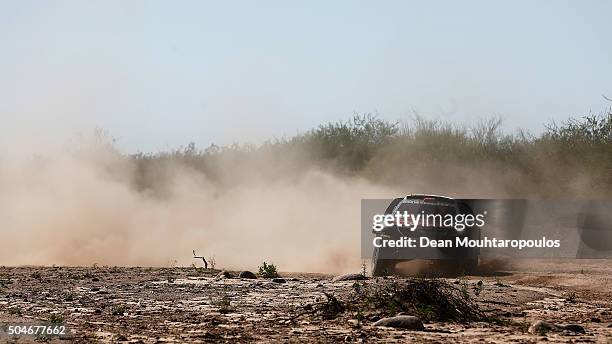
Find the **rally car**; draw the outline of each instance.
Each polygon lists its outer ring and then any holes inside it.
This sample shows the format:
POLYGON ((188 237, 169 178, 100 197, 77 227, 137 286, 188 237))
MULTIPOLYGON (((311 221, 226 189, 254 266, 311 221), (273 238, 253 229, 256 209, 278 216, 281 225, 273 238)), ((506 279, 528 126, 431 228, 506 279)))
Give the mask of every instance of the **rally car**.
MULTIPOLYGON (((376 242, 401 241, 411 237, 418 247, 375 247, 372 257, 372 276, 379 276, 393 274, 398 263, 416 259, 435 262, 439 266, 443 266, 448 270, 470 273, 474 271, 478 265, 479 247, 456 247, 457 238, 480 239, 480 228, 472 223, 458 227, 453 223, 441 221, 418 221, 414 223, 396 223, 373 234, 382 238, 376 242), (419 244, 428 242, 447 242, 453 244, 445 247, 419 247, 419 244)), ((466 202, 443 196, 414 194, 394 199, 385 210, 385 214, 409 213, 424 216, 430 214, 431 219, 465 219, 467 215, 474 216, 472 209, 466 202)), ((406 217, 397 216, 398 220, 406 222, 406 217)), ((412 221, 408 218, 408 222, 412 221)))

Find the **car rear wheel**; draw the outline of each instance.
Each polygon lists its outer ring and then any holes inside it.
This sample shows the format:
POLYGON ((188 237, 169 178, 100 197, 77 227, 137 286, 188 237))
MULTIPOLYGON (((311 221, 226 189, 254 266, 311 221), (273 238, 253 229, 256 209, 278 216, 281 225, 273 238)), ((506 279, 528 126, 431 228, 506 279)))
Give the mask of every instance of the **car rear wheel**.
POLYGON ((392 274, 395 270, 395 266, 398 260, 388 259, 384 259, 380 258, 381 256, 381 248, 375 248, 373 254, 372 259, 372 263, 371 272, 373 277, 380 276, 384 276, 392 274))

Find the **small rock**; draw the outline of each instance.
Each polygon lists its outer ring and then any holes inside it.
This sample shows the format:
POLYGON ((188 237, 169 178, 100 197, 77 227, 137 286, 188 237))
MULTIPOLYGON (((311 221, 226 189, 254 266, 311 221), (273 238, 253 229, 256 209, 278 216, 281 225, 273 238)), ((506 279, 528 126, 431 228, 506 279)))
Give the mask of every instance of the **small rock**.
POLYGON ((277 283, 286 283, 286 280, 282 278, 274 278, 273 277, 272 282, 277 283))
POLYGON ((585 329, 580 325, 576 324, 567 324, 569 325, 564 325, 560 327, 563 328, 561 329, 570 331, 584 334, 585 333, 585 329))
POLYGON ((380 320, 380 316, 379 316, 375 314, 370 316, 369 315, 368 320, 372 322, 376 322, 376 321, 380 320))
POLYGON ((368 278, 362 274, 355 273, 353 274, 348 274, 337 276, 332 279, 332 282, 343 281, 360 280, 364 280, 368 278))
POLYGON ((232 278, 232 275, 228 272, 224 270, 223 269, 216 277, 216 279, 231 278, 232 278))
POLYGON ((602 320, 596 317, 592 317, 594 318, 591 318, 591 322, 600 323, 601 321, 602 320))
POLYGON ((115 337, 115 341, 121 342, 126 341, 129 339, 125 336, 123 335, 119 335, 115 337))
POLYGON ((563 330, 580 333, 585 334, 585 329, 580 325, 576 324, 560 325, 556 325, 542 320, 538 320, 531 325, 528 331, 533 334, 540 335, 546 335, 547 332, 552 331, 563 331, 563 330))
POLYGON ((551 323, 542 320, 538 320, 531 325, 528 330, 529 333, 537 335, 545 335, 547 332, 552 331, 559 330, 559 328, 555 325, 551 323))
POLYGON ((100 288, 98 287, 93 287, 89 290, 92 292, 96 292, 100 291, 100 288))
POLYGON ((413 330, 423 330, 425 329, 420 319, 414 316, 401 315, 403 316, 398 316, 380 319, 373 324, 375 326, 380 326, 398 328, 413 330))
POLYGON ((249 271, 241 271, 238 276, 239 278, 248 279, 255 279, 258 277, 255 274, 249 271))

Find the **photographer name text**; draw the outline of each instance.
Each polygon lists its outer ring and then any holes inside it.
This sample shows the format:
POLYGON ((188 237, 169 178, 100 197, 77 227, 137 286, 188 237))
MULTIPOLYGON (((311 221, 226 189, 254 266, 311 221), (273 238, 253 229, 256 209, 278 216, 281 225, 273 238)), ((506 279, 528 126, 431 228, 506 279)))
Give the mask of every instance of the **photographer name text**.
POLYGON ((454 247, 477 248, 516 248, 520 250, 527 248, 557 248, 561 246, 560 240, 554 240, 543 237, 540 239, 501 239, 484 237, 481 239, 471 239, 467 237, 455 237, 454 240, 448 239, 434 239, 424 236, 418 237, 408 237, 404 236, 397 239, 386 239, 382 237, 375 237, 373 240, 374 247, 407 248, 450 248, 454 247))

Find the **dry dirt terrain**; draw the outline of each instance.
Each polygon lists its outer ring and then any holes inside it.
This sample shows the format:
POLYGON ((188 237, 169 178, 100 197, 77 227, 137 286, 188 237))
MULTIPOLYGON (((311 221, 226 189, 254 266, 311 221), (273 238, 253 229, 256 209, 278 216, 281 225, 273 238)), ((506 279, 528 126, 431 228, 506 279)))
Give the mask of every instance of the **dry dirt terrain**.
POLYGON ((567 260, 552 262, 519 261, 472 276, 463 276, 435 279, 435 284, 427 284, 426 279, 382 278, 362 280, 332 281, 332 276, 312 274, 281 274, 285 281, 266 279, 215 278, 218 272, 197 270, 192 268, 54 267, 0 267, 0 323, 5 328, 11 324, 27 324, 54 323, 67 325, 69 334, 62 336, 16 336, 0 335, 0 342, 19 342, 84 343, 95 342, 172 343, 195 342, 407 342, 517 342, 612 343, 612 260, 567 260), (457 297, 456 301, 485 317, 470 321, 452 320, 440 321, 436 308, 421 304, 416 305, 389 292, 408 282, 415 288, 425 285, 440 285, 457 297), (378 319, 398 314, 417 315, 423 320, 424 330, 411 330, 377 326, 373 325, 378 319), (537 319, 560 325, 548 331, 529 332, 529 328, 537 319))

